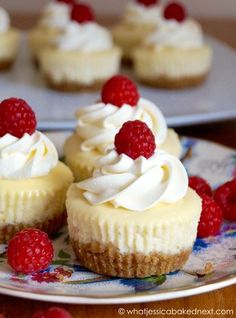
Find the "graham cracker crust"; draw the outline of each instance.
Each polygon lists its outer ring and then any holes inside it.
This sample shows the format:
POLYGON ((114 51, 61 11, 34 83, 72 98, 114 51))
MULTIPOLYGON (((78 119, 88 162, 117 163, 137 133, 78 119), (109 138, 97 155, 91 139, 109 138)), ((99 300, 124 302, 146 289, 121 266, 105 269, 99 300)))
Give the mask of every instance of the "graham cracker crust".
POLYGON ((191 249, 185 250, 178 254, 172 255, 165 255, 157 252, 153 252, 148 255, 145 255, 141 253, 121 254, 119 249, 112 244, 107 245, 103 245, 97 242, 88 243, 88 244, 81 243, 71 238, 71 243, 75 253, 81 265, 96 273, 111 276, 130 278, 138 277, 137 278, 147 277, 155 275, 160 275, 175 271, 181 268, 185 263, 191 253, 191 249))
POLYGON ((141 82, 145 85, 147 85, 153 87, 167 89, 183 89, 185 88, 198 86, 202 84, 206 79, 209 73, 205 73, 198 76, 175 78, 166 77, 148 78, 140 78, 140 82, 141 82))
POLYGON ((4 61, 0 61, 0 71, 4 71, 9 70, 12 66, 14 62, 13 60, 4 60, 6 61, 2 60, 4 61))
POLYGON ((30 224, 18 223, 20 224, 10 224, 0 227, 0 244, 6 243, 18 232, 26 228, 36 228, 41 230, 47 233, 49 236, 53 234, 66 223, 66 218, 67 214, 66 211, 63 212, 51 219, 45 220, 44 222, 40 223, 39 222, 30 224))
POLYGON ((101 89, 106 80, 107 79, 103 80, 96 81, 90 84, 84 84, 72 82, 63 81, 65 82, 58 83, 51 79, 49 75, 48 77, 46 74, 45 78, 47 83, 49 87, 55 90, 66 92, 91 92, 96 91, 101 89))

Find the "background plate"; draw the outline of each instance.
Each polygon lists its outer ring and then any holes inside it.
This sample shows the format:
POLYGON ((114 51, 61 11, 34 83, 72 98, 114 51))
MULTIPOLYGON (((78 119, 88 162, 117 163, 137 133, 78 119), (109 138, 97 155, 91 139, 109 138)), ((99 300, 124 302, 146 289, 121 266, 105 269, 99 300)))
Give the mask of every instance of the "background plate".
MULTIPOLYGON (((80 266, 76 260, 68 240, 67 228, 60 231, 54 240, 55 256, 53 264, 45 271, 32 275, 15 275, 6 263, 5 253, 6 245, 0 245, 0 293, 33 299, 65 303, 100 304, 146 302, 189 296, 224 287, 236 282, 236 223, 225 222, 219 236, 196 240, 194 249, 187 263, 182 270, 168 275, 156 276, 143 279, 118 279, 95 274, 80 266), (208 261, 213 265, 213 271, 207 275, 199 275, 208 261)), ((184 154, 183 160, 189 173, 203 175, 214 187, 236 176, 236 151, 213 143, 195 139, 183 138, 184 154)), ((49 133, 50 137, 57 146, 61 155, 62 145, 66 135, 62 133, 49 133)))
MULTIPOLYGON (((191 89, 175 91, 160 90, 146 87, 140 85, 140 89, 141 95, 153 101, 160 107, 167 119, 168 125, 175 126, 200 123, 212 121, 236 118, 236 108, 235 104, 236 96, 236 91, 235 87, 236 79, 236 71, 236 55, 235 51, 221 42, 211 38, 207 39, 214 51, 214 60, 213 67, 208 80, 203 86, 191 89)), ((12 96, 17 96, 26 99, 33 107, 37 114, 40 129, 70 129, 75 126, 74 117, 75 110, 80 106, 89 105, 99 98, 99 92, 93 93, 81 93, 83 94, 57 92, 46 88, 45 84, 39 73, 31 62, 27 46, 26 33, 22 39, 21 51, 14 67, 11 71, 0 75, 0 99, 6 98, 12 96)), ((131 71, 124 70, 122 71, 131 75, 131 71)))

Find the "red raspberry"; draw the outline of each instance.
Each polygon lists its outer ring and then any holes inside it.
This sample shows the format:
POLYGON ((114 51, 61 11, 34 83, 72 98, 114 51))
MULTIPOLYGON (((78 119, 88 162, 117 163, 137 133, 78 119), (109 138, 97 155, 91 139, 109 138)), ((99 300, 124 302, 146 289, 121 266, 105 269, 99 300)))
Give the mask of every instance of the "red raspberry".
POLYGON ((52 260, 53 256, 53 246, 46 233, 38 229, 29 228, 19 232, 10 240, 7 251, 8 263, 16 272, 20 273, 27 274, 43 270, 47 268, 50 264, 52 260))
POLYGON ((142 4, 146 6, 150 6, 158 4, 159 0, 136 0, 137 2, 138 3, 142 4))
POLYGON ((91 7, 85 4, 79 3, 77 3, 73 5, 73 6, 71 14, 71 19, 77 22, 82 24, 83 23, 90 22, 95 20, 95 15, 91 7))
POLYGON ((214 197, 216 201, 221 208, 222 209, 224 218, 229 220, 232 221, 236 221, 236 178, 224 184, 217 188, 214 194, 214 197))
POLYGON ((183 22, 186 18, 187 15, 186 10, 183 6, 183 5, 177 2, 171 2, 165 7, 164 11, 164 15, 165 19, 174 19, 179 22, 183 22))
POLYGON ((68 5, 73 5, 75 2, 75 0, 55 0, 58 2, 64 3, 68 5))
POLYGON ((107 104, 109 103, 114 105, 120 108, 123 104, 127 104, 131 106, 136 106, 140 96, 136 85, 127 77, 123 75, 115 75, 107 81, 104 85, 102 89, 101 97, 103 103, 107 104))
POLYGON ((205 194, 201 194, 202 202, 202 210, 200 220, 198 226, 198 237, 204 238, 205 237, 217 235, 220 231, 221 226, 222 222, 222 211, 213 198, 205 194))
POLYGON ((203 194, 203 193, 209 196, 212 196, 212 190, 210 186, 206 180, 198 176, 193 176, 189 177, 189 187, 190 187, 196 191, 199 195, 203 194))
POLYGON ((69 312, 64 309, 63 309, 59 307, 52 307, 47 310, 43 312, 44 311, 40 311, 35 313, 32 318, 72 318, 72 317, 69 312))
POLYGON ((0 137, 1 137, 8 133, 16 137, 20 138, 25 134, 23 133, 33 134, 35 131, 37 123, 34 111, 31 108, 23 99, 13 98, 3 100, 0 104, 0 137))
POLYGON ((156 146, 155 142, 155 138, 152 132, 149 128, 144 122, 137 120, 133 121, 129 121, 123 124, 123 125, 115 137, 115 145, 117 153, 120 154, 124 153, 131 158, 135 160, 137 158, 141 156, 145 157, 146 159, 150 158, 153 154, 155 150, 156 146))

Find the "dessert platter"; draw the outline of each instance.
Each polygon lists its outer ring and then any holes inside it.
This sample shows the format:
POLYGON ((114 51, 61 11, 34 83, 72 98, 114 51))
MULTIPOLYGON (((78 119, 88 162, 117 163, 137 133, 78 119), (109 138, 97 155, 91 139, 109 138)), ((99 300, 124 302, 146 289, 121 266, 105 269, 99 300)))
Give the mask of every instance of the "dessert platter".
MULTIPOLYGON (((123 19, 110 30, 98 24, 93 11, 89 6, 69 0, 54 0, 44 9, 40 21, 26 38, 29 52, 25 76, 22 80, 23 64, 16 64, 12 71, 1 76, 3 86, 0 108, 0 293, 32 299, 64 303, 95 304, 128 303, 154 301, 193 295, 236 284, 236 151, 210 142, 180 136, 169 126, 164 113, 159 106, 159 100, 170 106, 167 96, 187 98, 193 102, 199 93, 197 86, 202 85, 209 92, 211 85, 217 90, 217 83, 212 83, 208 75, 212 66, 212 46, 205 42, 200 25, 188 15, 184 7, 173 1, 163 6, 156 0, 138 0, 128 5, 123 19), (139 87, 128 75, 118 74, 121 62, 127 64, 136 80, 156 89, 139 87), (85 89, 89 91, 97 89, 96 95, 81 93, 85 89), (156 88, 165 88, 169 93, 157 92, 156 88), (178 89, 180 93, 171 94, 171 89, 178 89), (53 117, 55 105, 59 117, 53 117)), ((3 22, 0 26, 0 35, 4 40, 1 48, 0 63, 2 70, 10 69, 17 55, 19 43, 19 32, 11 28, 7 12, 0 7, 0 15, 3 22)), ((231 105, 228 114, 233 115, 231 105)))
MULTIPOLYGON (((147 278, 131 279, 114 278, 95 274, 81 266, 76 260, 68 239, 68 231, 66 227, 62 228, 57 234, 53 241, 55 252, 54 260, 51 266, 43 273, 36 275, 17 275, 7 266, 4 252, 6 246, 1 244, 0 285, 0 293, 31 299, 64 303, 85 304, 112 304, 156 301, 194 295, 220 288, 236 283, 236 256, 236 223, 225 222, 220 236, 196 240, 192 254, 182 270, 168 275, 155 276, 147 278), (204 273, 204 265, 208 262, 213 263, 215 267, 213 272, 208 274, 204 273)), ((189 153, 184 162, 190 174, 198 174, 203 171, 204 175, 213 187, 232 178, 236 167, 235 156, 235 151, 213 143, 196 139, 182 138, 182 142, 185 154, 189 153), (208 148, 211 156, 204 155, 208 148), (216 171, 221 172, 217 176, 216 171)), ((56 145, 59 151, 61 151, 64 141, 69 135, 65 133, 59 132, 47 134, 56 145)))
POLYGON ((135 84, 125 76, 117 75, 106 82, 101 93, 102 101, 78 110, 77 117, 77 129, 73 132, 56 132, 42 133, 37 130, 35 114, 27 102, 13 97, 0 103, 1 131, 1 181, 3 185, 1 192, 1 220, 0 291, 4 294, 40 300, 70 303, 99 304, 142 302, 175 298, 202 293, 236 283, 235 260, 236 227, 234 210, 236 155, 234 150, 210 142, 187 138, 181 138, 172 130, 168 129, 163 114, 153 103, 142 98, 135 84), (121 94, 119 88, 124 85, 128 87, 125 95, 121 94), (63 226, 66 205, 68 226, 63 226), (59 156, 65 163, 58 161, 59 156), (17 123, 13 127, 12 120, 17 123), (169 142, 173 146, 166 147, 169 142), (198 175, 204 175, 205 180, 198 175))

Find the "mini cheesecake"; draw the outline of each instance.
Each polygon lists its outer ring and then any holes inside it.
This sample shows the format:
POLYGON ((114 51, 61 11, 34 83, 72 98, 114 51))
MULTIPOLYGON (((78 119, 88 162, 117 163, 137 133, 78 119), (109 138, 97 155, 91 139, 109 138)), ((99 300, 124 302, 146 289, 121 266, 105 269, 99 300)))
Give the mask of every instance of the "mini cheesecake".
POLYGON ((137 78, 143 83, 153 87, 172 89, 181 88, 185 88, 199 85, 203 83, 207 77, 211 67, 212 61, 212 51, 210 47, 204 43, 202 30, 200 25, 194 20, 187 17, 185 10, 180 4, 171 3, 164 9, 163 18, 160 22, 157 29, 144 40, 142 44, 135 50, 133 55, 134 61, 134 67, 137 78))
POLYGON ((201 211, 201 199, 197 193, 188 187, 188 178, 185 168, 177 158, 161 150, 155 150, 155 137, 148 130, 146 124, 136 120, 125 123, 115 138, 115 148, 99 159, 97 163, 98 168, 94 173, 92 177, 81 182, 73 184, 68 191, 66 202, 68 214, 68 224, 70 240, 76 255, 81 265, 99 274, 130 278, 135 277, 145 277, 164 274, 178 270, 184 265, 190 254, 197 235, 197 229, 201 211), (135 126, 139 126, 139 134, 135 136, 135 126))
POLYGON ((153 103, 139 96, 138 90, 134 83, 126 77, 121 75, 117 75, 108 80, 102 89, 101 96, 102 101, 89 106, 79 108, 76 115, 77 121, 76 131, 66 140, 64 147, 65 161, 73 172, 76 181, 82 180, 91 177, 93 171, 96 167, 96 160, 107 152, 107 150, 113 148, 114 138, 124 122, 137 119, 142 120, 152 129, 155 135, 158 149, 164 150, 178 157, 181 157, 182 149, 180 139, 173 129, 168 129, 165 118, 159 108, 153 103), (128 89, 120 104, 119 97, 123 95, 118 88, 126 85, 133 88, 128 93, 128 89), (112 96, 117 96, 118 98, 112 99, 112 96))
POLYGON ((64 28, 62 33, 57 37, 50 47, 46 48, 40 53, 39 60, 41 71, 49 86, 57 90, 68 91, 95 90, 100 88, 106 80, 118 72, 120 66, 121 52, 119 48, 114 45, 109 30, 99 25, 95 22, 95 18, 89 6, 82 4, 74 4, 72 9, 71 18, 64 28))
POLYGON ((24 228, 32 227, 41 229, 45 231, 49 234, 53 234, 57 230, 64 224, 66 215, 65 208, 65 199, 66 193, 70 185, 73 181, 73 177, 69 168, 64 164, 58 160, 58 155, 54 145, 44 134, 36 130, 36 121, 34 112, 24 100, 15 98, 11 98, 0 102, 0 208, 1 212, 0 217, 0 243, 8 242, 11 237, 17 232, 24 228))

